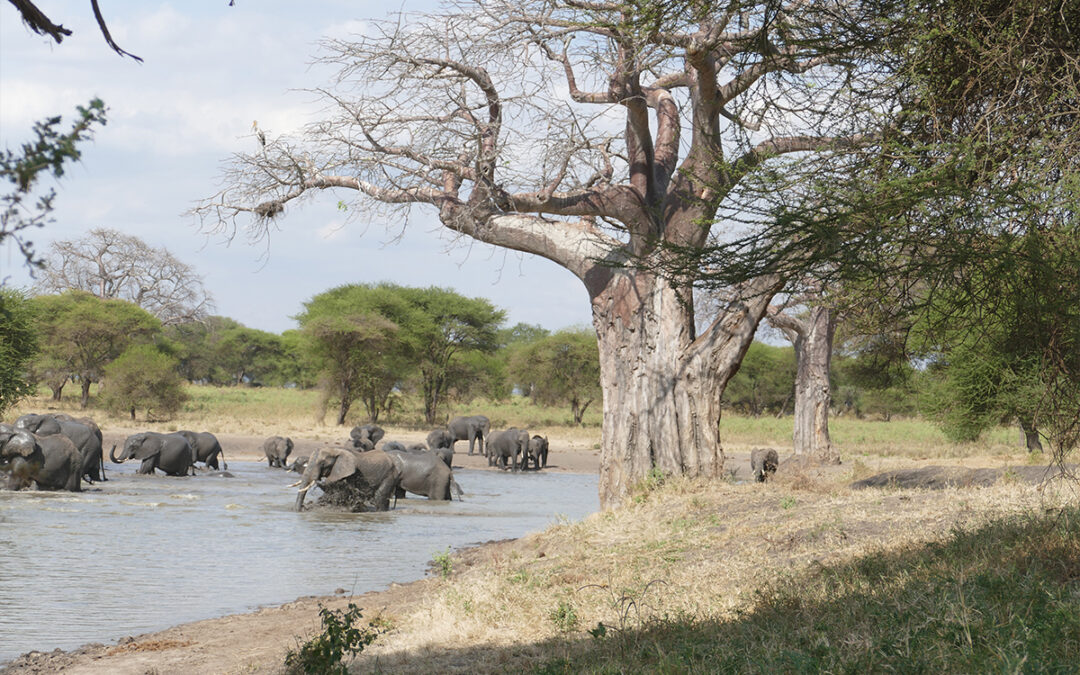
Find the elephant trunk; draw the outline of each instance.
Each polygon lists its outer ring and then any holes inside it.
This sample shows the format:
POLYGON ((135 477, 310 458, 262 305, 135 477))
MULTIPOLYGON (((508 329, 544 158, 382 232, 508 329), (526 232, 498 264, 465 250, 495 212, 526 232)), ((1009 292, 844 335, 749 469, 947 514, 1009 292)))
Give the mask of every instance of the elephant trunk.
POLYGON ((111 449, 109 455, 111 462, 119 464, 125 461, 126 457, 122 455, 120 458, 116 458, 115 451, 116 445, 114 444, 111 449))
POLYGON ((308 460, 304 471, 298 485, 298 492, 294 506, 294 510, 298 512, 302 511, 303 505, 307 492, 319 477, 319 471, 318 467, 319 455, 321 451, 317 449, 308 460))

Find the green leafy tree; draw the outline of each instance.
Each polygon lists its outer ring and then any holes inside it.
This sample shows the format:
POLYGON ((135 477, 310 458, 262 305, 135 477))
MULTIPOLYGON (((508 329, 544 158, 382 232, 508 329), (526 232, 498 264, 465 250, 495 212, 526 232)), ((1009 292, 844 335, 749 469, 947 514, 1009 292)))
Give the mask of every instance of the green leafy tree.
POLYGON ((574 424, 581 424, 586 411, 592 403, 601 398, 599 354, 595 333, 589 330, 578 330, 568 329, 533 340, 515 352, 510 363, 510 372, 514 381, 520 386, 527 385, 527 392, 535 402, 548 405, 569 404, 574 424))
POLYGON ((42 262, 35 252, 32 241, 26 239, 26 233, 33 228, 40 228, 49 222, 56 194, 54 187, 34 198, 38 180, 43 172, 57 178, 63 177, 66 164, 79 160, 81 156, 78 146, 91 138, 95 124, 104 126, 106 122, 104 102, 95 98, 85 107, 77 107, 78 115, 70 130, 64 133, 59 130, 62 118, 57 116, 35 123, 33 128, 34 140, 24 143, 18 153, 7 150, 0 152, 0 175, 9 185, 9 191, 0 196, 0 244, 10 237, 18 246, 26 263, 32 267, 40 267, 42 262))
POLYGON ((737 373, 733 376, 725 390, 724 404, 744 414, 756 417, 766 413, 781 414, 787 409, 793 398, 796 369, 794 350, 789 347, 779 347, 755 341, 750 346, 737 373))
POLYGON ((338 404, 336 423, 342 425, 353 403, 358 399, 362 402, 369 419, 374 422, 386 407, 391 393, 413 370, 412 344, 407 340, 396 321, 408 322, 413 310, 400 295, 399 288, 387 285, 346 285, 321 293, 304 304, 304 311, 296 317, 301 327, 302 336, 322 375, 327 402, 336 400, 338 404))
POLYGON ((178 371, 178 360, 150 344, 139 344, 131 347, 105 367, 103 402, 106 408, 115 413, 129 412, 131 419, 135 421, 137 409, 145 410, 147 419, 158 419, 172 417, 188 398, 183 387, 183 379, 178 371))
POLYGON ((72 291, 58 295, 40 296, 33 299, 37 316, 38 329, 43 337, 42 353, 49 363, 62 364, 81 384, 81 408, 87 408, 91 384, 102 379, 105 367, 132 345, 150 342, 161 333, 161 322, 150 314, 132 303, 122 300, 104 300, 86 292, 72 291))
POLYGON ((35 320, 32 304, 21 291, 0 287, 0 417, 21 399, 33 393, 34 385, 30 377, 32 363, 39 350, 39 337, 35 327, 35 320))
POLYGON ((291 329, 285 331, 281 334, 282 354, 277 372, 274 379, 274 383, 282 385, 294 385, 302 389, 310 389, 317 386, 319 378, 319 366, 312 354, 312 350, 307 336, 301 330, 291 329))
POLYGON ((229 383, 235 385, 247 383, 256 383, 261 384, 279 368, 284 349, 280 337, 276 334, 236 324, 220 331, 214 344, 214 362, 216 367, 228 375, 229 383))

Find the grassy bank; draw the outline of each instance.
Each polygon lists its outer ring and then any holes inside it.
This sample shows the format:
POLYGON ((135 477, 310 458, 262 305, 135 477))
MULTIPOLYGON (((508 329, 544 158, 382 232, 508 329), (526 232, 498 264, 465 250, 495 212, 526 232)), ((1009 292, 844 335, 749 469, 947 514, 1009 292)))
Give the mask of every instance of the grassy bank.
POLYGON ((1063 506, 1065 497, 1025 485, 931 492, 853 491, 804 475, 786 484, 758 485, 705 484, 679 480, 643 489, 631 505, 512 542, 461 552, 439 566, 448 577, 432 580, 423 601, 405 613, 383 617, 393 627, 355 662, 352 672, 536 672, 540 673, 885 672, 1071 672, 1080 657, 1080 510, 1063 506))

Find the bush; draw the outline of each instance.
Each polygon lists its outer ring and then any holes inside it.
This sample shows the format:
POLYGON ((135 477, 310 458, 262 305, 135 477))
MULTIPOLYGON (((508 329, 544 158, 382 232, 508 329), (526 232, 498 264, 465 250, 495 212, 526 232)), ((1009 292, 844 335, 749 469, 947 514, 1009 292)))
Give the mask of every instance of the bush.
POLYGON ((320 605, 319 614, 324 628, 323 632, 302 645, 296 650, 290 650, 285 659, 285 665, 288 673, 347 675, 348 671, 342 662, 346 655, 355 656, 376 639, 380 632, 376 622, 369 622, 367 628, 358 628, 357 625, 362 617, 361 608, 350 602, 345 610, 330 610, 320 605))
POLYGON ((184 382, 178 372, 178 360, 162 353, 154 345, 138 345, 130 348, 105 368, 105 387, 103 402, 107 409, 115 413, 129 411, 133 420, 137 408, 146 410, 148 418, 152 416, 170 417, 177 412, 188 397, 183 388, 184 382))

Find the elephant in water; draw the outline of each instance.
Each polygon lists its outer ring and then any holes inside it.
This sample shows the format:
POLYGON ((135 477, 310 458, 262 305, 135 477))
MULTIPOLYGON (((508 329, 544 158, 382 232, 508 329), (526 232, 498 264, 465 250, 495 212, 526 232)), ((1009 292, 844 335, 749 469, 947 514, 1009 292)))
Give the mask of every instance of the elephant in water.
POLYGON ((291 438, 278 436, 273 436, 265 440, 263 444, 263 450, 268 462, 268 467, 286 468, 287 462, 287 458, 294 448, 294 444, 291 438))
POLYGON ((106 480, 103 464, 103 451, 102 434, 97 424, 87 417, 77 419, 62 413, 54 414, 27 414, 19 417, 15 423, 16 427, 29 431, 38 436, 62 435, 71 440, 80 453, 82 474, 90 483, 106 480))
POLYGON ((406 450, 391 450, 385 451, 393 460, 401 475, 399 486, 394 495, 399 498, 404 497, 406 491, 435 500, 452 500, 451 491, 453 487, 460 499, 462 492, 453 477, 451 470, 439 456, 423 448, 414 447, 406 450))
POLYGON ((450 433, 447 429, 435 429, 429 433, 426 439, 427 448, 438 456, 452 469, 453 453, 454 455, 453 447, 454 441, 450 433))
POLYGON ((224 457, 223 450, 216 436, 208 432, 197 432, 182 430, 175 433, 184 437, 195 452, 193 463, 202 462, 206 466, 215 470, 227 470, 228 467, 224 457), (220 455, 221 461, 220 468, 218 461, 220 455))
POLYGON ((194 450, 184 436, 177 434, 162 434, 154 432, 143 432, 129 436, 125 441, 122 453, 118 458, 115 453, 116 447, 111 448, 110 459, 115 463, 121 463, 128 459, 137 459, 142 461, 137 474, 153 474, 157 468, 172 476, 184 476, 194 473, 194 450))
POLYGON ((501 462, 502 468, 510 468, 516 472, 519 467, 519 457, 525 463, 529 449, 530 437, 527 431, 511 427, 503 431, 493 433, 489 439, 487 448, 489 465, 499 466, 501 462))
POLYGON ((71 440, 60 434, 37 436, 26 430, 0 423, 0 472, 6 474, 8 486, 14 489, 22 489, 30 486, 32 481, 39 489, 81 491, 82 456, 71 440))
POLYGON ((490 421, 486 416, 479 415, 453 418, 448 425, 448 430, 453 440, 451 446, 459 440, 469 440, 469 455, 474 455, 474 442, 478 442, 479 453, 485 456, 485 440, 490 432, 490 421))
POLYGON ((318 482, 324 493, 319 503, 346 507, 352 511, 372 510, 385 511, 389 509, 390 496, 395 492, 402 476, 395 463, 388 454, 380 450, 357 452, 349 449, 328 447, 316 450, 308 459, 301 479, 290 487, 299 487, 294 509, 300 512, 303 508, 306 492, 318 482))

